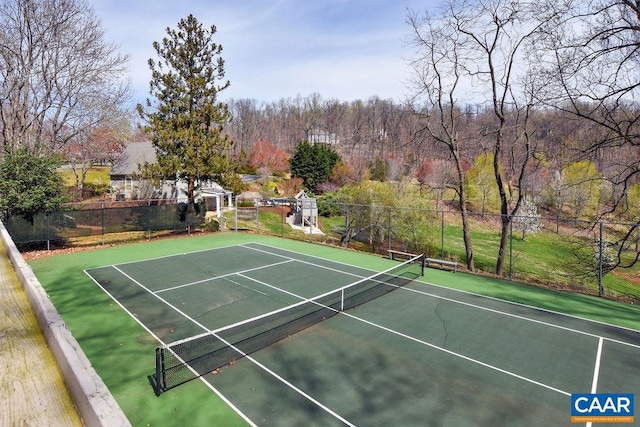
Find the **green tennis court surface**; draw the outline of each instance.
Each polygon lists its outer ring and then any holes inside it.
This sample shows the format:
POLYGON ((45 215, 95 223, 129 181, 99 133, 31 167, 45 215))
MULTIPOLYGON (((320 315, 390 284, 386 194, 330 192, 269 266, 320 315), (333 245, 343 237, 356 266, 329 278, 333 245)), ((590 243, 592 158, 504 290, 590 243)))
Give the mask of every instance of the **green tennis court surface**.
MULTIPOLYGON (((226 399, 249 423, 259 425, 292 426, 305 425, 412 426, 419 425, 486 426, 577 425, 570 422, 570 393, 640 393, 640 332, 428 284, 428 275, 367 303, 345 311, 201 377, 212 391, 226 399)), ((245 243, 231 246, 87 269, 86 273, 160 343, 167 344, 282 309, 371 276, 372 271, 259 243, 245 243)), ((156 399, 182 393, 179 386, 156 399)), ((149 354, 149 374, 153 373, 154 354, 149 354)))

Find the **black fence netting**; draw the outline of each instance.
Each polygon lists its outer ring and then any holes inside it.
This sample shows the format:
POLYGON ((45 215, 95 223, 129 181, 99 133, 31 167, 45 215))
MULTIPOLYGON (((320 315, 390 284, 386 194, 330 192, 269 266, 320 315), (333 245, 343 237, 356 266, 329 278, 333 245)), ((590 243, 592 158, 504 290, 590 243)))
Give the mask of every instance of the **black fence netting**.
POLYGON ((155 231, 188 230, 203 225, 205 221, 205 209, 198 205, 190 210, 186 204, 147 204, 136 206, 102 207, 93 207, 81 209, 68 209, 35 215, 31 221, 19 216, 8 217, 3 221, 13 240, 17 245, 38 242, 68 242, 74 239, 92 236, 102 236, 113 233, 142 232, 150 233, 155 231))

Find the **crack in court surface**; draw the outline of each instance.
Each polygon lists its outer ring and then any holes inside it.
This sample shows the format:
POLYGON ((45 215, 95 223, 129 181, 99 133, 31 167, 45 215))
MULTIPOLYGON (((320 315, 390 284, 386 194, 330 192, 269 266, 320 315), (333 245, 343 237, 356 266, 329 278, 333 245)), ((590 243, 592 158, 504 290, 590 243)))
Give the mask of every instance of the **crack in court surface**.
POLYGON ((438 311, 442 303, 442 299, 438 299, 438 302, 434 310, 434 312, 442 324, 442 328, 444 333, 444 337, 442 345, 443 348, 446 348, 449 334, 448 334, 446 322, 438 311))

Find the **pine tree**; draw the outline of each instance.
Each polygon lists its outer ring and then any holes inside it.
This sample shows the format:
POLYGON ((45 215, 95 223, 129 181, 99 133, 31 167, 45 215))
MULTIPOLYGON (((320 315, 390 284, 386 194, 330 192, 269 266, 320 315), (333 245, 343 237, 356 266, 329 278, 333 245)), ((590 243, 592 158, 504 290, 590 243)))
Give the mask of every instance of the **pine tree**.
POLYGON ((290 161, 290 165, 292 177, 298 177, 303 179, 304 186, 312 192, 316 191, 318 185, 328 180, 334 167, 341 158, 333 149, 324 145, 311 145, 308 141, 304 141, 297 146, 290 161))
POLYGON ((145 165, 145 174, 156 181, 176 179, 187 183, 186 195, 190 206, 194 204, 195 192, 199 183, 209 180, 215 181, 224 186, 236 187, 239 181, 231 155, 233 143, 223 131, 230 118, 227 104, 217 101, 218 93, 230 86, 229 81, 224 81, 225 70, 224 61, 221 56, 222 46, 212 42, 217 27, 204 28, 192 14, 185 19, 180 20, 176 29, 166 28, 167 36, 160 42, 154 42, 153 46, 158 56, 158 63, 151 58, 148 63, 152 73, 150 92, 156 101, 147 100, 147 111, 139 104, 137 108, 140 115, 147 123, 145 128, 156 150, 157 160, 155 164, 145 165))

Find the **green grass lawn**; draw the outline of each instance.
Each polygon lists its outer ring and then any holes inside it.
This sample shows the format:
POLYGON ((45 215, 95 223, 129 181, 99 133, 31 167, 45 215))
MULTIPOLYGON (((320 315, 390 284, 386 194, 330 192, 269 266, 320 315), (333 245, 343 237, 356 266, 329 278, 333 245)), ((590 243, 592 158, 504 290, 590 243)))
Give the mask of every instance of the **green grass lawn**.
MULTIPOLYGON (((598 293, 597 283, 594 278, 585 281, 581 270, 584 268, 577 265, 574 249, 581 245, 589 244, 587 240, 575 236, 544 230, 528 236, 523 240, 521 234, 515 232, 507 248, 504 269, 505 276, 515 281, 530 283, 555 288, 567 289, 594 294, 598 293)), ((441 246, 441 226, 439 220, 426 221, 419 224, 422 247, 419 251, 424 251, 429 256, 439 257, 444 252, 444 258, 458 261, 464 266, 466 262, 466 254, 459 220, 455 218, 444 226, 444 251, 441 246)), ((500 241, 499 231, 494 224, 488 224, 481 221, 471 220, 471 234, 476 272, 486 274, 495 274, 496 262, 500 241)), ((632 277, 640 277, 640 264, 628 269, 619 269, 605 276, 603 280, 605 296, 640 301, 640 283, 632 277)), ((321 218, 321 222, 329 225, 322 228, 329 236, 334 227, 344 225, 344 217, 321 218)))
MULTIPOLYGON (((110 175, 109 175, 111 168, 110 166, 96 166, 89 169, 85 179, 85 183, 98 184, 109 184, 110 180, 110 175)), ((70 169, 59 169, 58 172, 63 178, 63 183, 65 187, 75 186, 75 179, 74 171, 70 169)), ((81 173, 79 169, 77 173, 81 173)))

